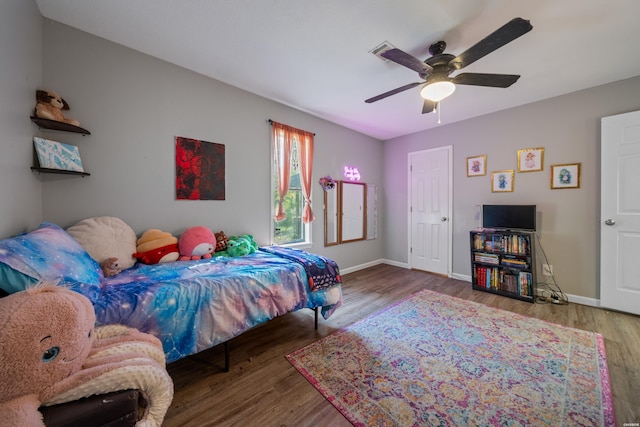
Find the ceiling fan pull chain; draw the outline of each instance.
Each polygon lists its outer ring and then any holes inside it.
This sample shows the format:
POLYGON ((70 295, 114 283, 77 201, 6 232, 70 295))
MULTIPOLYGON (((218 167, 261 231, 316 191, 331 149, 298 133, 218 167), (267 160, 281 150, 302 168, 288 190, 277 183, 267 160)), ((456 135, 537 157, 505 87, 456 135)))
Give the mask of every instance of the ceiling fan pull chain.
POLYGON ((436 104, 436 108, 434 112, 437 111, 438 116, 438 120, 437 123, 440 124, 441 124, 440 102, 437 102, 436 104))

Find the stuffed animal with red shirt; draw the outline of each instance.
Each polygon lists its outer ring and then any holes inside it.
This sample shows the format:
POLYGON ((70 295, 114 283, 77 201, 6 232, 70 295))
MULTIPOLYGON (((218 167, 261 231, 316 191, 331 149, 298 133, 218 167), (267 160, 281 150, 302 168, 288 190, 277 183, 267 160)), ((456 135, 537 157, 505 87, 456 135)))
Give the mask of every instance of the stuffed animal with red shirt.
POLYGON ((143 233, 137 241, 136 253, 132 255, 141 262, 147 264, 154 264, 174 261, 178 260, 180 254, 178 246, 178 239, 170 233, 155 229, 149 229, 143 233))

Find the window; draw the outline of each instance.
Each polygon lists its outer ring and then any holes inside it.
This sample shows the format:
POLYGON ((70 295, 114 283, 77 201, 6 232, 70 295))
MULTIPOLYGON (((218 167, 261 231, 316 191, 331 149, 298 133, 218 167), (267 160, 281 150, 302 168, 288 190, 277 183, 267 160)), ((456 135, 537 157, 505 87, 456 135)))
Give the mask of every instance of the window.
POLYGON ((272 136, 272 171, 273 183, 272 187, 273 201, 273 226, 272 243, 279 245, 300 245, 311 244, 311 230, 310 223, 314 220, 310 197, 313 153, 313 134, 274 122, 272 122, 273 131, 272 136))

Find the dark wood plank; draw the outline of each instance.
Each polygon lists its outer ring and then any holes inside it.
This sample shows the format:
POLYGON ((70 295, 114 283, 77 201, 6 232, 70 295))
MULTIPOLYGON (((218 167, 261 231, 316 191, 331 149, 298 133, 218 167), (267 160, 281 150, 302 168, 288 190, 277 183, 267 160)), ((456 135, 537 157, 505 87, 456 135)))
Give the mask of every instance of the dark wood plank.
POLYGON ((470 283, 414 270, 409 270, 383 264, 344 275, 344 305, 328 320, 320 319, 318 331, 313 329, 313 311, 305 310, 285 315, 247 332, 231 341, 231 371, 224 373, 224 350, 220 346, 170 364, 167 368, 175 383, 175 395, 165 420, 165 426, 351 426, 349 422, 285 360, 285 355, 341 329, 422 289, 428 289, 506 310, 568 326, 600 333, 604 335, 618 425, 640 421, 640 317, 577 304, 559 305, 530 303, 472 290, 470 283))

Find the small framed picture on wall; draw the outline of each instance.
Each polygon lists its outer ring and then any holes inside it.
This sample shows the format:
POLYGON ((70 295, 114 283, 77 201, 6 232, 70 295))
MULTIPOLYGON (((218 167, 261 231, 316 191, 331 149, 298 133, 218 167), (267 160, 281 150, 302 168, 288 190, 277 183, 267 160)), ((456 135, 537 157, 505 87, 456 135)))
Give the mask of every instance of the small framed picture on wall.
POLYGON ((581 163, 573 163, 569 164, 561 164, 551 165, 551 189, 575 189, 580 188, 580 175, 581 163))
POLYGON ((513 192, 514 184, 514 170, 501 170, 492 172, 491 177, 491 192, 513 192))
POLYGON ((544 148, 538 147, 540 148, 530 148, 518 150, 518 172, 530 172, 541 171, 543 170, 543 166, 544 148))
POLYGON ((486 165, 486 155, 479 155, 477 156, 467 157, 467 177, 480 176, 485 176, 487 172, 486 165))

